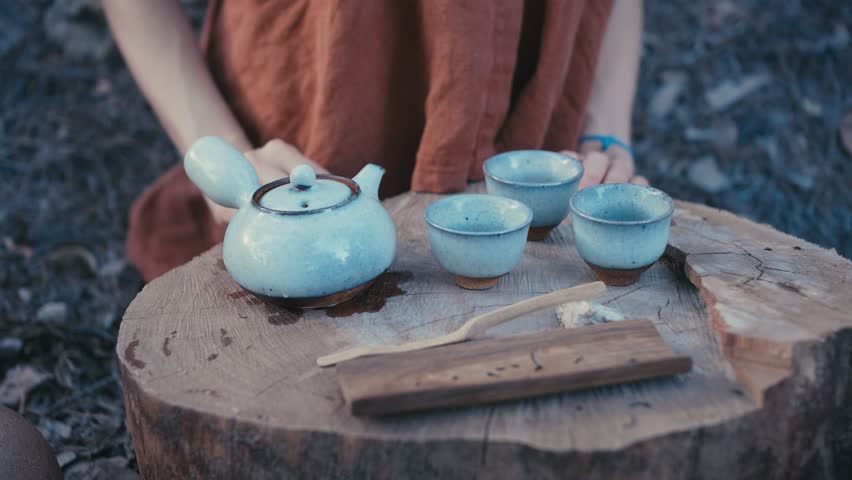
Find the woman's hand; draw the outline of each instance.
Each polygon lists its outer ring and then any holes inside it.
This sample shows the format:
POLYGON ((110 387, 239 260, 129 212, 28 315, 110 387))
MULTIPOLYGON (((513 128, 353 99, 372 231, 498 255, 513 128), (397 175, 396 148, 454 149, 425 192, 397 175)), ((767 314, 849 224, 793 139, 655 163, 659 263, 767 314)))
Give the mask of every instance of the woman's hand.
MULTIPOLYGON (((323 167, 307 158, 296 148, 279 139, 273 139, 260 148, 245 152, 245 155, 254 167, 262 185, 278 179, 289 176, 289 172, 298 165, 308 164, 318 173, 329 173, 323 167)), ((237 210, 219 205, 205 197, 208 206, 215 220, 221 223, 228 223, 237 210)))
MULTIPOLYGON (((637 82, 641 44, 642 0, 616 0, 613 5, 600 49, 591 92, 585 116, 583 135, 600 136, 612 136, 628 142, 631 136, 631 112, 637 82)), ((580 144, 580 158, 586 171, 578 188, 603 183, 633 183, 647 185, 645 177, 636 176, 632 155, 622 147, 612 142, 604 152, 600 141, 590 140, 580 144)))
POLYGON ((306 157, 295 147, 279 139, 272 139, 260 148, 249 151, 244 154, 254 166, 262 185, 278 179, 289 176, 289 172, 298 165, 306 164, 310 166, 318 173, 329 173, 326 169, 306 157))
POLYGON ((647 178, 635 174, 635 167, 633 159, 629 152, 617 145, 611 145, 606 151, 602 151, 599 142, 589 141, 582 144, 580 154, 568 151, 564 153, 578 157, 583 165, 585 171, 579 185, 579 189, 603 183, 632 183, 642 185, 648 185, 647 178))

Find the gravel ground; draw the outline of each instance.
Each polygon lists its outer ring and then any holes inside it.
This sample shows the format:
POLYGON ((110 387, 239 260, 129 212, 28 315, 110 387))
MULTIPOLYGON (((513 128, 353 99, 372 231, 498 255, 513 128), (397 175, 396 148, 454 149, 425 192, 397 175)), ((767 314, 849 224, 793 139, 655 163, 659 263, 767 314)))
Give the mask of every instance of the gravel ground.
MULTIPOLYGON (((135 86, 111 42, 95 0, 0 0, 0 299, 0 401, 23 414, 44 433, 56 451, 68 478, 135 478, 135 458, 123 421, 123 410, 113 350, 121 313, 143 283, 126 261, 123 246, 129 205, 139 192, 178 158, 135 86)), ((742 1, 647 0, 643 67, 635 117, 635 141, 639 167, 655 185, 677 197, 728 209, 852 256, 852 172, 836 133, 842 115, 852 109, 852 40, 852 2, 742 1)), ((197 22, 204 9, 204 1, 185 1, 197 22)))

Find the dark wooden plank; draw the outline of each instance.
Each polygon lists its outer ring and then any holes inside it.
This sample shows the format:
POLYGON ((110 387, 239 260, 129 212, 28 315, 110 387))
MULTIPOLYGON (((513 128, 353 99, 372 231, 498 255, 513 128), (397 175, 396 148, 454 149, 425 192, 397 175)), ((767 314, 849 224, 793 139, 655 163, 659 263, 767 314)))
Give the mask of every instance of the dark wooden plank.
POLYGON ((691 369, 691 359, 687 356, 675 354, 662 338, 649 320, 630 320, 565 330, 556 330, 516 336, 475 341, 413 352, 367 357, 345 362, 337 367, 338 381, 352 413, 356 415, 378 415, 502 401, 684 373, 691 369))

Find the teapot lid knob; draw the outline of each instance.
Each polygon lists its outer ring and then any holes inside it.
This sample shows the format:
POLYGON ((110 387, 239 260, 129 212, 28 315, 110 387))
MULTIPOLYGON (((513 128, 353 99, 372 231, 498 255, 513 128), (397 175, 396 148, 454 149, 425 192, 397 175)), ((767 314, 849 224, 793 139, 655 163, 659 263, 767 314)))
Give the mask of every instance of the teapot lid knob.
POLYGON ((316 172, 308 165, 299 165, 293 169, 290 175, 290 181, 295 187, 301 190, 305 190, 313 186, 316 182, 316 172))

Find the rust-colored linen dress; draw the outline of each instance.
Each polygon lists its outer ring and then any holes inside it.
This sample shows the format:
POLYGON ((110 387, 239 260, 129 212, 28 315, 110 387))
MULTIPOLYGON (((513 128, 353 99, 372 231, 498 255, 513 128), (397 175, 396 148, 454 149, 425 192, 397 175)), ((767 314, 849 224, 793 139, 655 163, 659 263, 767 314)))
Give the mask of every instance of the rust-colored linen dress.
MULTIPOLYGON (((202 35, 202 48, 216 82, 253 143, 258 146, 277 137, 299 148, 305 155, 336 174, 351 177, 369 162, 386 167, 381 194, 387 197, 407 190, 449 192, 463 190, 470 180, 482 180, 482 163, 497 152, 526 148, 557 150, 574 148, 581 129, 599 49, 612 3, 604 0, 211 0, 202 35)), ((191 259, 222 240, 225 227, 214 222, 201 195, 178 164, 147 189, 132 207, 127 245, 128 255, 148 281, 191 259)))

